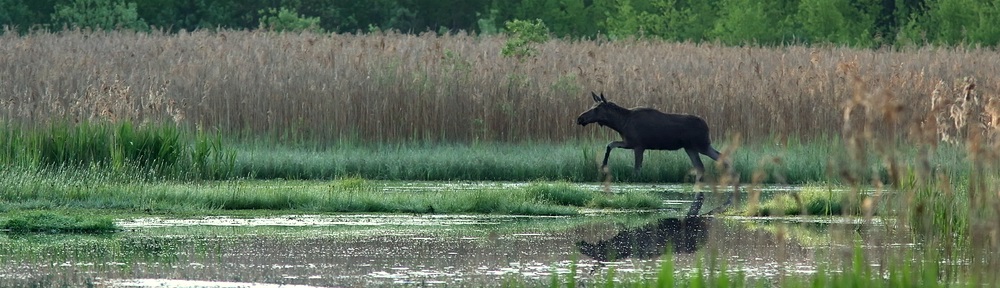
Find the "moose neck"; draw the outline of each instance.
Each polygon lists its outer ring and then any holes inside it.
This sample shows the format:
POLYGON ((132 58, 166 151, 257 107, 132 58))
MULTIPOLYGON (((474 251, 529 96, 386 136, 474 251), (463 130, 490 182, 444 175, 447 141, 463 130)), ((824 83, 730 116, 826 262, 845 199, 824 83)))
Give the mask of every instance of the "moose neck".
POLYGON ((599 121, 599 124, 609 127, 617 132, 621 133, 625 126, 632 111, 632 110, 618 106, 611 106, 608 111, 610 112, 611 116, 606 119, 599 121))

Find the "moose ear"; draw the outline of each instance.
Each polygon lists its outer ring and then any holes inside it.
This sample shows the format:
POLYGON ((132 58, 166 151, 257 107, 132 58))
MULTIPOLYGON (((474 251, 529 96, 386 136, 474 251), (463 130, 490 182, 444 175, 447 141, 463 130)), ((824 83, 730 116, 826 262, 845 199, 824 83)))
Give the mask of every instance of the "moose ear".
POLYGON ((604 93, 603 95, 603 91, 600 96, 600 102, 607 102, 607 98, 606 100, 604 93))
POLYGON ((599 98, 597 94, 594 92, 592 92, 592 97, 595 102, 601 102, 601 98, 599 98))

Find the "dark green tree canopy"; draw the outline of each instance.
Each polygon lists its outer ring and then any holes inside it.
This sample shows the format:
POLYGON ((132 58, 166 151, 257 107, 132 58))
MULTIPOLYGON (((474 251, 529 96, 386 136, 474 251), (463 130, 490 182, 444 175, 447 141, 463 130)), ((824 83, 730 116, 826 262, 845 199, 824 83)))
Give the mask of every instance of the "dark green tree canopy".
POLYGON ((887 45, 955 45, 972 44, 992 46, 1000 42, 1000 5, 991 0, 782 0, 774 1, 752 0, 400 0, 333 1, 315 0, 270 0, 260 1, 224 0, 0 0, 0 24, 21 33, 36 29, 58 30, 67 28, 181 31, 224 29, 270 29, 284 31, 320 31, 336 33, 352 33, 391 30, 407 33, 437 32, 499 33, 507 22, 514 20, 542 20, 552 36, 588 39, 599 37, 617 39, 633 37, 662 39, 672 41, 715 41, 732 45, 830 44, 860 47, 879 47, 887 45))

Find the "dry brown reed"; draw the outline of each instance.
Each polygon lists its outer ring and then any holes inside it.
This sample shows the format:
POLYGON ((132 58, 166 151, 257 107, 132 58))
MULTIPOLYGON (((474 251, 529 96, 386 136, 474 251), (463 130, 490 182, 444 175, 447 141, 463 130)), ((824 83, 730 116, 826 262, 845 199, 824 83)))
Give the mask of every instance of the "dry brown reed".
MULTIPOLYGON (((891 104, 900 107, 892 123, 875 123, 866 133, 903 135, 909 123, 921 123, 932 104, 928 95, 940 81, 976 78, 976 90, 993 95, 999 90, 1000 55, 989 49, 924 47, 903 50, 860 50, 836 47, 725 47, 709 44, 668 43, 656 41, 585 41, 551 40, 538 46, 538 55, 523 62, 499 55, 506 38, 454 35, 378 33, 361 35, 272 33, 249 31, 194 32, 178 34, 68 31, 57 33, 42 32, 21 36, 11 33, 0 36, 0 110, 5 122, 36 124, 65 118, 76 121, 102 118, 168 122, 251 135, 295 135, 303 139, 329 141, 351 137, 374 141, 440 140, 449 141, 558 141, 608 135, 606 129, 579 129, 572 120, 589 106, 588 91, 602 92, 624 106, 649 106, 668 112, 698 114, 709 122, 716 140, 739 134, 749 143, 770 139, 842 135, 845 125, 844 106, 870 100, 855 93, 859 84, 875 94, 891 93, 891 104)), ((870 117, 875 111, 849 112, 857 118, 870 117)))

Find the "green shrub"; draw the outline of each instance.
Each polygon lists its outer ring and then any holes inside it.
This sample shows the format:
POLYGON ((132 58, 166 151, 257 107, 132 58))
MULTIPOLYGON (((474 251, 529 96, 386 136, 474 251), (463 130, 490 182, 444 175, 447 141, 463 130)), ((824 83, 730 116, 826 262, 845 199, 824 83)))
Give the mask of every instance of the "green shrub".
POLYGON ((108 30, 123 29, 141 31, 147 31, 149 28, 145 21, 138 16, 136 3, 129 3, 124 1, 110 0, 73 0, 66 4, 56 4, 55 11, 52 15, 52 19, 55 24, 65 26, 71 28, 81 28, 97 30, 108 30))
POLYGON ((280 32, 289 31, 294 32, 310 31, 320 33, 324 31, 320 26, 320 17, 304 17, 294 10, 283 7, 279 9, 271 8, 267 9, 263 9, 258 12, 261 16, 259 20, 259 29, 263 29, 280 32))
POLYGON ((527 57, 537 55, 537 49, 532 45, 545 42, 548 38, 548 29, 541 19, 537 19, 533 22, 531 21, 514 19, 505 23, 506 31, 510 34, 502 50, 502 55, 506 57, 514 57, 520 59, 527 57))

